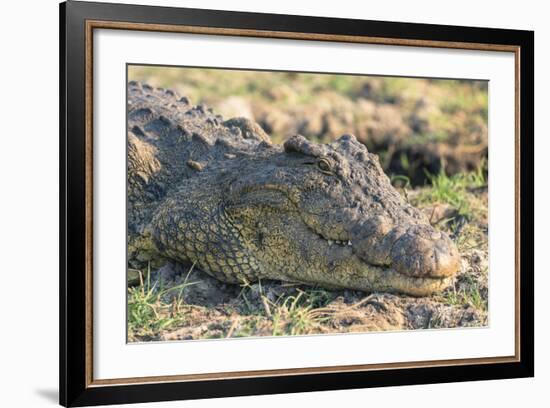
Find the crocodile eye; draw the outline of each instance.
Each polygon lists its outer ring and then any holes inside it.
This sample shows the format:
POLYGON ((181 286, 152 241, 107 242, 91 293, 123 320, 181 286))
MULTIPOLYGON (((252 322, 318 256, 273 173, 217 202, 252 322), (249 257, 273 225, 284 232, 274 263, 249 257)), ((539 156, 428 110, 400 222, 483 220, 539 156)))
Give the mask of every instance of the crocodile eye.
POLYGON ((321 158, 317 163, 318 167, 322 172, 326 173, 330 173, 331 171, 331 165, 330 161, 324 158, 321 158))

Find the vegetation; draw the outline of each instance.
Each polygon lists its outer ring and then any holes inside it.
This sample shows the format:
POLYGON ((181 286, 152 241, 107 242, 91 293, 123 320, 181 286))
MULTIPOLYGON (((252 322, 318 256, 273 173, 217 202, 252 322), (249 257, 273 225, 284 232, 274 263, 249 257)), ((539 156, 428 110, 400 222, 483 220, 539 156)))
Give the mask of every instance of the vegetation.
POLYGON ((487 187, 487 163, 484 159, 479 165, 476 171, 468 173, 461 173, 451 176, 447 175, 443 165, 441 171, 435 175, 427 173, 427 177, 432 187, 421 192, 417 200, 419 204, 425 203, 432 204, 445 203, 456 209, 459 215, 463 216, 470 220, 474 216, 473 212, 479 210, 483 210, 482 206, 475 202, 469 193, 487 187))
POLYGON ((187 277, 182 284, 168 288, 163 288, 159 280, 151 284, 151 271, 149 267, 146 273, 146 279, 143 279, 143 274, 139 271, 140 282, 138 286, 129 286, 128 291, 127 302, 128 328, 129 338, 132 339, 139 337, 151 337, 160 331, 170 329, 185 323, 184 316, 180 311, 185 305, 182 298, 182 294, 187 287, 193 285, 193 282, 187 282, 187 277), (166 303, 167 294, 177 293, 176 297, 172 297, 172 302, 166 303))

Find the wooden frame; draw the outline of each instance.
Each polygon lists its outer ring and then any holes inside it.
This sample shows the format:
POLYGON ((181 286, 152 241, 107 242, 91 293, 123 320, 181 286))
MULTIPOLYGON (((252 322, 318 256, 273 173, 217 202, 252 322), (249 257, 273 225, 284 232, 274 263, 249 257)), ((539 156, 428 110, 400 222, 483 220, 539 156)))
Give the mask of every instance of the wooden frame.
POLYGON ((520 377, 532 376, 534 372, 533 266, 533 193, 534 32, 523 31, 293 16, 77 2, 71 1, 60 5, 60 204, 60 403, 67 406, 75 406, 322 390, 520 377), (516 57, 516 304, 516 355, 487 358, 274 370, 101 380, 94 380, 92 366, 93 341, 92 322, 93 189, 92 82, 93 30, 100 28, 147 31, 179 32, 222 35, 398 45, 514 52, 516 57))

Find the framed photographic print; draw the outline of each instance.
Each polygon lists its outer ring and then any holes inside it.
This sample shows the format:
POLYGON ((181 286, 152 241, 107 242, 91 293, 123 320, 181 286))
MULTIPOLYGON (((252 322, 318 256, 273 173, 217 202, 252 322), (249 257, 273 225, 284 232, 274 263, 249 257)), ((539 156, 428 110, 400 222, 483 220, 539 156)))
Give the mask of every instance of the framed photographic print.
POLYGON ((534 33, 525 31, 67 1, 60 6, 61 87, 60 126, 61 239, 60 248, 60 404, 78 406, 522 377, 534 375, 533 318, 533 155, 534 33))

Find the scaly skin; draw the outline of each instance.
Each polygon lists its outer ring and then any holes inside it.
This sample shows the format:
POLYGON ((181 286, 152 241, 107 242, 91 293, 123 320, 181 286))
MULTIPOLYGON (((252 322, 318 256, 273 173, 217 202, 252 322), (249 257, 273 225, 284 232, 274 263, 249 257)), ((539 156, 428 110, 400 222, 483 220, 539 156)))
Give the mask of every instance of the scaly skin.
POLYGON ((443 290, 458 270, 460 257, 455 246, 447 236, 431 227, 419 211, 404 201, 381 169, 377 156, 371 153, 351 135, 345 135, 331 144, 322 145, 311 142, 301 136, 293 136, 282 146, 271 144, 269 138, 257 124, 245 119, 233 119, 223 122, 222 118, 201 107, 192 108, 185 98, 180 99, 172 92, 129 83, 128 202, 129 211, 128 234, 130 265, 160 257, 196 265, 205 272, 225 282, 236 283, 270 279, 298 282, 330 288, 348 288, 369 291, 399 292, 422 296, 443 290))

